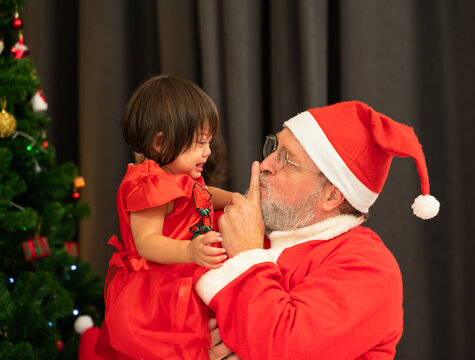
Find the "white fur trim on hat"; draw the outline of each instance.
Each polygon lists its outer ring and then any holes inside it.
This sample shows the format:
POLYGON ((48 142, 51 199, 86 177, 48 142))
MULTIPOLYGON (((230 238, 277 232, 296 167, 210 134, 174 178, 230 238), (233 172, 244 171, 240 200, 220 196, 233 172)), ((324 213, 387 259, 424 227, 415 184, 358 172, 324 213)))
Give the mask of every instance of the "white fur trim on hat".
POLYGON ((363 184, 353 173, 347 166, 334 148, 313 116, 307 111, 306 111, 283 123, 294 135, 305 150, 312 160, 323 173, 344 195, 351 205, 364 214, 369 212, 369 208, 375 201, 379 194, 372 191, 363 184))
POLYGON ((440 208, 440 204, 438 200, 434 196, 430 195, 419 195, 415 200, 412 206, 413 211, 415 215, 424 220, 434 218, 438 213, 440 208))

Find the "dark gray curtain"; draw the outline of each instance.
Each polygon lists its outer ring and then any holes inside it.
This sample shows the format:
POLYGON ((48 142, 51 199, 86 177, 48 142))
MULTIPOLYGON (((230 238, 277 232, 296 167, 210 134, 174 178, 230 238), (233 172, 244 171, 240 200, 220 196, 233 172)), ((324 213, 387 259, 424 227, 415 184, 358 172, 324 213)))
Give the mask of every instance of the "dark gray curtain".
POLYGON ((399 262, 404 278, 405 333, 398 347, 397 359, 473 359, 475 355, 472 339, 475 335, 474 236, 470 235, 471 211, 475 198, 471 184, 475 171, 473 152, 475 101, 475 3, 470 1, 418 0, 187 0, 94 1, 27 0, 24 14, 25 42, 29 47, 50 106, 48 113, 53 120, 49 135, 57 150, 59 162, 71 160, 79 164, 87 185, 81 195, 92 206, 92 216, 80 224, 80 255, 104 276, 112 249, 107 244, 108 237, 118 233, 115 205, 116 191, 132 155, 122 141, 118 123, 127 99, 140 83, 154 74, 165 73, 186 77, 202 86, 218 104, 222 120, 220 132, 226 140, 229 155, 230 177, 224 187, 241 192, 246 189, 252 160, 259 159, 265 134, 279 130, 286 119, 306 109, 342 100, 359 99, 397 120, 415 128, 426 154, 432 192, 442 202, 441 213, 433 220, 424 222, 413 216, 410 206, 420 191, 419 180, 413 160, 395 158, 384 190, 372 210, 368 225, 378 232, 399 262))

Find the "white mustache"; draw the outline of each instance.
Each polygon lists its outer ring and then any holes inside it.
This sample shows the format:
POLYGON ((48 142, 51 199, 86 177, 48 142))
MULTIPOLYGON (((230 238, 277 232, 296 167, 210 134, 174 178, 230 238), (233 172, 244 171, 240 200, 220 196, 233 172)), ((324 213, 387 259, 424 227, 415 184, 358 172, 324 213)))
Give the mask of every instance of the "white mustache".
POLYGON ((269 188, 269 184, 267 180, 267 175, 263 173, 260 173, 259 177, 260 179, 261 186, 265 187, 266 189, 269 188))

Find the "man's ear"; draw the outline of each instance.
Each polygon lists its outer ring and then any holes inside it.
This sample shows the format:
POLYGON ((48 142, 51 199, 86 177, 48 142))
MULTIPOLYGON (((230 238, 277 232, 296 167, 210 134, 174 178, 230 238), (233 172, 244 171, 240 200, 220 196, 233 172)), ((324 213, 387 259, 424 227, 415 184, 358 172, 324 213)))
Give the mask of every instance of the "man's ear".
POLYGON ((334 210, 340 206, 343 202, 345 199, 344 195, 341 192, 335 185, 331 184, 327 185, 322 191, 322 195, 324 195, 323 199, 324 199, 322 206, 323 210, 330 212, 334 210))
POLYGON ((152 147, 153 149, 156 153, 160 153, 161 148, 163 141, 163 132, 158 132, 155 136, 152 143, 152 147))

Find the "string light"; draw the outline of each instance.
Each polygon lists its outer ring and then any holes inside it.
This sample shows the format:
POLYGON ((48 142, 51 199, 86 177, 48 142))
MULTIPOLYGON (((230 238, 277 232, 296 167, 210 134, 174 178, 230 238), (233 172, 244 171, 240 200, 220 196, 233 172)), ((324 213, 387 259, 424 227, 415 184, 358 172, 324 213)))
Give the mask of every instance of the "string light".
POLYGON ((70 267, 71 271, 73 271, 77 269, 77 266, 75 265, 71 265, 70 267))
POLYGON ((78 309, 74 309, 73 311, 73 315, 77 316, 79 313, 78 309))
MULTIPOLYGON (((25 208, 13 202, 10 202, 10 206, 14 207, 19 210, 21 211, 25 211, 25 208)), ((26 227, 23 227, 23 230, 26 230, 26 227)))
POLYGON ((10 276, 9 281, 12 285, 15 281, 16 280, 12 277, 11 278, 10 276))
MULTIPOLYGON (((31 142, 30 143, 26 148, 29 152, 35 146, 37 142, 35 138, 31 136, 26 133, 19 131, 14 131, 13 136, 12 134, 12 139, 14 139, 19 136, 23 137, 29 140, 31 142)), ((46 153, 46 151, 45 149, 48 145, 46 140, 46 146, 45 146, 45 142, 43 142, 43 147, 37 148, 38 154, 40 151, 46 153)))

